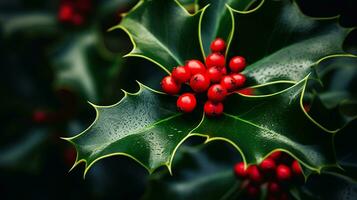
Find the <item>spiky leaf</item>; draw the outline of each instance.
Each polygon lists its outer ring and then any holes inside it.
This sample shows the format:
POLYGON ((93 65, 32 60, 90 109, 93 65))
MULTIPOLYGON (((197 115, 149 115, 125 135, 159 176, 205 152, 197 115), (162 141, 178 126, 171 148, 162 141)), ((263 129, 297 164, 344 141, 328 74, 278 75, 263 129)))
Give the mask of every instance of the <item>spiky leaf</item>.
POLYGON ((248 77, 250 84, 260 84, 278 80, 291 80, 298 81, 305 77, 320 60, 328 56, 333 56, 337 54, 345 54, 342 47, 345 38, 351 32, 352 28, 343 28, 338 23, 338 17, 324 18, 312 18, 303 14, 294 1, 284 0, 276 1, 266 0, 253 12, 246 13, 237 11, 235 13, 235 32, 229 54, 231 56, 237 54, 245 56, 249 65, 243 73, 248 77))
POLYGON ((189 14, 177 1, 165 0, 145 1, 140 1, 140 2, 133 10, 129 12, 119 25, 112 29, 120 28, 126 31, 130 37, 134 45, 133 50, 126 56, 134 56, 143 57, 152 61, 159 65, 163 69, 168 72, 174 67, 180 65, 184 65, 185 61, 189 59, 201 59, 200 44, 198 38, 199 21, 203 12, 199 12, 194 15, 189 14))
POLYGON ((115 155, 125 155, 134 159, 147 168, 150 172, 163 165, 170 167, 172 157, 178 145, 186 138, 188 134, 195 126, 198 120, 189 115, 189 116, 177 112, 175 103, 175 98, 152 90, 140 84, 140 89, 136 94, 132 94, 125 92, 125 96, 121 101, 114 105, 110 106, 94 106, 97 112, 97 116, 95 122, 85 131, 76 137, 67 139, 77 148, 77 159, 76 164, 86 162, 86 172, 93 163, 102 158, 115 155))
MULTIPOLYGON (((194 113, 189 120, 174 110, 175 99, 147 89, 148 93, 143 95, 151 98, 140 98, 142 94, 126 97, 121 103, 108 107, 96 107, 99 114, 97 120, 87 131, 76 137, 69 140, 76 145, 79 153, 77 163, 82 160, 87 161, 87 169, 98 159, 113 155, 126 155, 134 158, 151 171, 161 165, 170 166, 176 147, 189 136, 198 135, 209 138, 207 141, 219 139, 227 141, 239 149, 248 163, 255 163, 260 161, 274 149, 282 149, 298 159, 307 167, 316 171, 327 165, 335 165, 333 142, 334 132, 324 128, 303 111, 302 104, 303 93, 308 75, 319 61, 332 54, 343 54, 342 42, 350 30, 339 26, 336 18, 328 19, 312 19, 302 14, 294 2, 286 0, 276 1, 266 0, 255 9, 249 12, 234 11, 236 30, 229 55, 236 53, 246 56, 251 65, 244 72, 248 77, 249 84, 259 84, 274 81, 289 83, 294 85, 280 92, 267 95, 251 97, 235 94, 229 97, 225 104, 226 113, 220 118, 213 119, 203 118, 200 124, 194 113), (131 108, 128 113, 122 104, 131 99, 137 99, 136 103, 137 109, 131 108), (123 124, 125 118, 135 119, 132 124, 136 124, 133 128, 127 129, 127 124, 123 124), (144 148, 133 148, 137 141, 144 148), (147 127, 151 130, 152 138, 148 137, 147 127), (149 123, 142 123, 142 119, 149 119, 149 123), (160 107, 164 106, 166 112, 162 113, 160 107), (199 124, 192 134, 191 130, 199 124), (172 139, 167 137, 173 133, 172 139), (166 127, 167 122, 172 127, 166 127)), ((199 49, 204 48, 202 41, 197 40, 207 6, 192 16, 176 1, 156 0, 143 0, 130 12, 116 28, 123 28, 133 40, 134 48, 129 55, 143 57, 159 65, 167 72, 177 65, 181 65, 188 59, 200 59, 202 55, 199 49)))
POLYGON ((231 95, 226 104, 226 112, 220 119, 215 119, 204 117, 200 125, 193 132, 208 135, 211 140, 220 139, 228 141, 234 145, 241 152, 242 156, 247 163, 259 163, 269 153, 275 149, 284 149, 297 158, 307 166, 316 170, 326 165, 333 165, 336 163, 332 146, 333 133, 327 133, 315 123, 309 119, 307 115, 302 108, 302 99, 304 88, 306 83, 306 79, 287 89, 272 95, 254 96, 248 97, 237 94, 231 95))

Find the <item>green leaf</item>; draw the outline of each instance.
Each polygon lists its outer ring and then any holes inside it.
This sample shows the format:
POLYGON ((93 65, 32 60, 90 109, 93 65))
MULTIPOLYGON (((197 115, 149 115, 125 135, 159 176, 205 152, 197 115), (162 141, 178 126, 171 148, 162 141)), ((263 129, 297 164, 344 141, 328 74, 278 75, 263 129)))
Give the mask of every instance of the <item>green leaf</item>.
POLYGON ((337 17, 327 18, 312 18, 305 15, 301 12, 294 1, 284 0, 276 1, 266 0, 253 12, 246 13, 237 11, 235 13, 235 32, 229 56, 230 57, 237 54, 245 57, 250 64, 243 73, 247 76, 249 85, 265 83, 278 80, 289 80, 298 81, 304 78, 307 74, 311 72, 312 67, 328 56, 334 56, 337 54, 345 54, 342 47, 344 40, 352 29, 348 28, 344 28, 339 25, 337 17))
POLYGON ((15 142, 8 145, 5 145, 0 148, 0 168, 5 169, 10 169, 14 170, 15 169, 27 171, 36 170, 39 164, 41 159, 38 159, 42 156, 38 153, 41 149, 41 146, 45 145, 49 135, 48 130, 44 129, 33 129, 28 132, 25 136, 19 139, 15 142))
POLYGON ((77 148, 77 159, 75 165, 81 162, 86 162, 85 174, 91 166, 98 160, 109 156, 118 155, 124 155, 132 158, 141 164, 151 172, 160 166, 165 165, 170 169, 172 158, 178 146, 187 136, 199 120, 191 115, 185 115, 178 112, 175 103, 175 97, 169 96, 152 90, 140 84, 140 89, 137 93, 133 94, 125 92, 125 96, 121 101, 114 105, 110 106, 97 106, 93 105, 97 112, 97 116, 95 121, 89 128, 79 135, 67 139, 77 148))
POLYGON ((337 134, 335 138, 336 154, 338 161, 339 165, 343 168, 343 171, 338 173, 346 174, 352 179, 357 180, 357 152, 355 138, 355 134, 357 127, 357 120, 354 120, 346 126, 337 134))
POLYGON ((325 129, 311 119, 302 109, 302 98, 307 79, 307 76, 304 80, 280 92, 269 95, 255 96, 247 96, 236 94, 231 95, 225 104, 227 112, 221 118, 211 118, 203 117, 201 124, 195 114, 186 115, 177 112, 174 102, 176 98, 156 92, 140 84, 140 91, 135 94, 127 94, 119 103, 107 107, 95 106, 97 113, 97 117, 95 121, 86 131, 75 137, 67 139, 76 147, 78 154, 75 165, 81 162, 86 162, 86 171, 99 159, 115 155, 126 155, 141 163, 150 172, 165 164, 171 171, 171 163, 176 150, 185 139, 192 136, 201 136, 207 138, 206 142, 217 140, 223 140, 230 143, 241 152, 244 161, 250 164, 258 163, 271 152, 277 149, 285 151, 301 161, 304 166, 314 171, 319 171, 326 166, 336 166, 333 145, 333 133, 325 129))
POLYGON ((58 31, 58 27, 57 20, 56 16, 50 13, 36 12, 28 12, 28 13, 5 15, 0 16, 0 31, 3 32, 3 35, 8 38, 9 37, 14 36, 15 33, 19 33, 26 34, 31 36, 36 35, 54 35, 58 31))
POLYGON ((115 78, 119 71, 122 60, 121 56, 114 55, 104 48, 100 34, 93 30, 87 30, 89 31, 82 32, 75 35, 72 35, 57 46, 51 56, 51 61, 55 72, 55 87, 66 87, 73 88, 84 98, 92 102, 102 102, 104 96, 109 96, 110 90, 113 86, 111 81, 115 78))
POLYGON ((357 199, 357 183, 349 178, 335 173, 324 173, 324 174, 312 176, 304 187, 300 191, 301 196, 304 197, 301 199, 310 199, 314 200, 325 199, 329 199, 333 200, 334 199, 344 200, 357 199), (330 187, 332 189, 326 189, 330 187))
POLYGON ((221 118, 217 119, 204 117, 200 125, 192 132, 207 135, 209 140, 225 140, 235 146, 240 152, 245 162, 252 164, 261 162, 266 155, 276 149, 280 149, 287 152, 299 160, 307 167, 315 171, 319 171, 323 166, 336 165, 333 148, 333 134, 325 132, 322 127, 310 120, 308 116, 302 109, 302 98, 307 79, 306 77, 304 80, 285 90, 271 95, 255 96, 244 96, 237 94, 231 95, 225 103, 225 108, 226 112, 221 118))
POLYGON ((357 57, 350 57, 342 56, 324 60, 316 67, 318 75, 322 83, 322 88, 317 90, 318 95, 322 101, 325 106, 330 109, 338 106, 342 101, 349 100, 357 100, 356 92, 357 92, 356 88, 354 86, 357 82, 357 57))
POLYGON ((184 65, 185 61, 191 59, 201 59, 202 55, 200 51, 200 44, 198 38, 199 23, 203 10, 193 15, 189 14, 177 1, 169 0, 156 0, 152 1, 146 0, 142 0, 128 13, 118 26, 112 28, 112 29, 120 28, 127 32, 134 45, 133 50, 126 56, 133 56, 142 57, 151 61, 158 65, 169 74, 173 67, 180 65, 184 65))
POLYGON ((311 81, 307 90, 310 94, 306 95, 310 101, 309 115, 325 127, 331 130, 338 130, 345 126, 357 117, 356 105, 357 103, 356 90, 354 86, 356 84, 357 72, 357 57, 348 57, 342 56, 340 57, 335 57, 323 60, 316 68, 319 77, 319 81, 311 81))
MULTIPOLYGON (((210 52, 210 44, 215 38, 219 37, 223 39, 227 42, 228 47, 233 36, 234 31, 235 27, 234 28, 234 23, 233 9, 243 11, 247 10, 250 5, 251 5, 258 0, 222 0, 218 1, 212 0, 202 0, 198 1, 199 7, 203 8, 208 5, 210 6, 206 9, 201 21, 200 34, 201 42, 202 40, 203 55, 208 55, 210 52)), ((229 48, 225 49, 228 50, 229 48)))
POLYGON ((207 145, 195 147, 184 146, 178 150, 174 160, 175 174, 173 177, 168 172, 157 173, 149 177, 149 182, 145 193, 143 199, 181 200, 192 199, 196 199, 215 200, 233 196, 238 190, 239 183, 233 173, 234 158, 233 160, 229 155, 235 152, 233 148, 228 149, 221 143, 211 143, 207 145), (224 153, 224 157, 220 156, 224 153))
MULTIPOLYGON (((323 19, 314 19, 303 15, 294 2, 286 0, 278 1, 267 0, 251 11, 246 12, 235 10, 235 38, 232 43, 231 54, 237 51, 252 63, 244 72, 248 78, 248 84, 263 84, 253 88, 260 90, 263 95, 257 96, 231 95, 225 102, 225 114, 220 118, 203 118, 200 124, 195 114, 187 116, 177 112, 175 106, 175 98, 167 96, 143 87, 137 95, 129 95, 118 104, 108 107, 95 106, 98 113, 96 121, 83 133, 76 137, 68 139, 77 147, 78 154, 77 163, 86 162, 86 173, 94 162, 102 158, 114 155, 124 155, 134 158, 151 172, 161 165, 167 165, 170 171, 171 162, 177 148, 188 137, 197 135, 208 138, 206 142, 214 140, 226 140, 238 149, 247 163, 257 163, 273 150, 279 149, 285 151, 301 161, 303 165, 311 170, 319 172, 324 166, 336 166, 333 138, 336 131, 329 130, 320 125, 303 110, 302 100, 308 75, 320 61, 343 53, 342 44, 346 35, 352 30, 340 27, 337 22, 337 18, 323 19), (289 83, 295 85, 276 93, 276 87, 268 87, 278 83, 289 83), (125 119, 130 119, 131 123, 128 129, 129 122, 125 119), (275 93, 266 94, 271 90, 275 93)), ((143 57, 155 63, 168 72, 176 65, 181 65, 188 59, 199 59, 202 55, 200 51, 203 42, 198 40, 198 32, 205 16, 213 13, 206 12, 209 7, 205 7, 194 15, 190 15, 177 1, 157 0, 143 0, 130 12, 116 28, 120 28, 126 31, 134 44, 134 49, 127 55, 143 57)), ((220 19, 212 24, 224 23, 220 19)), ((215 37, 212 31, 209 37, 215 37)))

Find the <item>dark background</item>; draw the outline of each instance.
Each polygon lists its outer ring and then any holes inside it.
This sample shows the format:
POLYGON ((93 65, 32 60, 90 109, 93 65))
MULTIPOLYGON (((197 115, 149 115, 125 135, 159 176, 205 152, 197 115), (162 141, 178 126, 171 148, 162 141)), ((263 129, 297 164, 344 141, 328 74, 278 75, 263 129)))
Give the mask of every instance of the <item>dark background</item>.
MULTIPOLYGON (((148 173, 138 164, 126 157, 113 157, 105 159, 95 164, 88 174, 85 180, 82 178, 83 166, 79 166, 68 172, 74 161, 75 153, 71 146, 59 138, 75 135, 85 129, 92 121, 95 115, 94 111, 87 102, 88 98, 82 91, 70 85, 56 85, 56 73, 60 73, 53 68, 57 58, 57 51, 68 51, 68 39, 74 38, 80 33, 95 29, 103 36, 104 46, 119 58, 132 48, 128 37, 120 31, 110 32, 105 31, 120 22, 120 14, 135 5, 135 1, 114 0, 116 7, 105 10, 97 9, 111 0, 92 1, 92 8, 84 23, 79 26, 58 22, 57 15, 60 5, 64 1, 34 0, 0 0, 0 82, 0 199, 73 199, 77 198, 96 199, 139 199, 144 192, 147 181, 148 173), (34 22, 25 17, 15 21, 10 21, 21 15, 44 13, 50 16, 50 22, 38 29, 34 22), (21 28, 15 28, 9 35, 6 31, 8 27, 19 22, 21 28)), ((118 69, 116 73, 107 76, 104 72, 112 60, 104 62, 91 60, 98 68, 100 77, 93 76, 94 84, 98 84, 105 92, 90 102, 98 104, 107 105, 117 102, 121 96, 120 88, 124 88, 129 91, 136 91, 135 79, 158 89, 158 84, 147 78, 146 73, 156 72, 158 81, 163 74, 158 73, 154 65, 146 61, 128 58, 109 68, 118 69)), ((356 9, 356 0, 299 0, 298 3, 305 14, 315 17, 325 17, 339 15, 342 26, 351 27, 357 26, 356 9)), ((347 40, 351 43, 356 44, 356 30, 347 40)), ((186 143, 196 143, 195 138, 186 143)), ((88 53, 89 49, 83 49, 88 53)))

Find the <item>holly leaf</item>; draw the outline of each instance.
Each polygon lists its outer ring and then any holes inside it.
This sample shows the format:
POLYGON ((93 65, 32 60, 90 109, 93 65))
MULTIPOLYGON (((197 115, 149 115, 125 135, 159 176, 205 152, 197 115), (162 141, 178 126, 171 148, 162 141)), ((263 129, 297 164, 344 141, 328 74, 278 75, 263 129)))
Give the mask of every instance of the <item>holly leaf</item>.
POLYGON ((280 92, 269 95, 255 96, 246 96, 238 94, 234 94, 230 96, 225 104, 225 108, 226 112, 218 119, 203 117, 202 121, 198 127, 192 133, 203 134, 207 137, 207 141, 216 140, 223 140, 229 142, 238 149, 246 163, 251 164, 260 163, 266 155, 277 149, 285 151, 297 159, 307 167, 314 171, 318 171, 325 166, 336 166, 336 160, 334 156, 333 143, 333 133, 323 128, 309 117, 303 110, 302 100, 307 78, 289 88, 280 92))
POLYGON ((104 96, 109 96, 112 86, 113 88, 112 81, 115 78, 119 71, 122 58, 119 57, 106 50, 103 43, 100 34, 93 30, 90 30, 70 36, 72 37, 65 38, 63 42, 58 45, 52 53, 51 58, 51 63, 55 71, 55 86, 60 88, 67 87, 76 90, 84 98, 93 102, 102 102, 104 96))
POLYGON ((22 14, 15 13, 3 15, 0 16, 0 31, 7 39, 17 34, 21 34, 28 35, 33 38, 34 35, 40 35, 51 36, 55 35, 58 31, 57 20, 56 16, 50 13, 40 12, 27 12, 22 14))
POLYGON ((218 119, 203 117, 201 123, 195 114, 185 115, 176 111, 175 98, 152 90, 140 84, 140 91, 135 94, 126 93, 125 97, 117 104, 107 107, 95 106, 97 113, 96 121, 85 131, 77 136, 68 139, 76 148, 78 153, 75 165, 81 162, 86 162, 85 174, 96 161, 109 156, 118 155, 128 156, 142 164, 150 173, 160 166, 165 165, 171 172, 171 163, 176 150, 185 139, 192 136, 201 136, 207 138, 206 142, 217 140, 223 140, 230 143, 239 150, 245 162, 251 164, 260 162, 268 154, 277 149, 285 151, 295 157, 306 167, 314 171, 319 171, 326 166, 336 166, 333 145, 333 133, 323 128, 309 117, 302 109, 302 99, 307 77, 300 82, 280 92, 269 95, 255 96, 246 96, 238 94, 231 95, 226 102, 226 113, 218 119))
POLYGON ((324 18, 315 18, 309 17, 303 14, 298 7, 295 1, 283 0, 278 1, 266 0, 252 12, 244 13, 246 12, 235 11, 235 32, 229 54, 229 57, 238 54, 244 56, 250 65, 242 72, 247 76, 249 85, 261 84, 279 80, 287 80, 298 81, 302 79, 313 70, 313 67, 325 58, 341 55, 348 55, 343 50, 342 45, 346 37, 353 29, 341 27, 338 23, 338 17, 324 18))
POLYGON ((315 87, 312 89, 315 89, 319 97, 324 105, 329 109, 337 107, 345 100, 353 101, 357 101, 356 92, 357 92, 356 87, 354 87, 357 83, 357 57, 350 57, 343 56, 323 60, 316 68, 318 75, 322 83, 319 88, 315 87))
MULTIPOLYGON (((76 146, 78 153, 77 163, 86 162, 85 174, 92 164, 102 158, 114 155, 126 155, 138 161, 151 172, 161 165, 166 165, 171 171, 171 162, 177 148, 186 138, 196 135, 206 137, 208 142, 214 140, 223 140, 229 142, 240 151, 245 162, 253 164, 259 162, 268 154, 274 150, 279 149, 288 153, 299 160, 308 169, 319 172, 324 166, 337 166, 333 146, 333 137, 336 131, 329 130, 320 125, 303 110, 302 100, 308 75, 321 60, 343 54, 342 44, 344 39, 351 30, 340 27, 337 22, 337 18, 325 19, 313 19, 303 15, 294 2, 284 0, 280 1, 265 1, 252 11, 246 12, 234 10, 236 32, 232 45, 253 64, 244 71, 250 84, 264 84, 253 88, 259 88, 278 83, 289 83, 294 85, 279 92, 257 96, 248 96, 236 94, 231 95, 225 104, 226 113, 218 119, 203 117, 201 124, 194 113, 189 120, 185 115, 176 112, 175 98, 169 97, 142 86, 139 94, 126 96, 119 104, 107 107, 94 106, 97 111, 97 119, 85 132, 68 140, 76 146), (128 127, 129 122, 125 119, 130 119, 133 125, 128 127), (162 112, 162 106, 166 112, 162 112)), ((208 5, 192 16, 176 1, 142 0, 132 11, 128 13, 120 24, 114 28, 120 28, 127 32, 134 44, 134 48, 127 56, 143 57, 155 63, 167 72, 177 65, 183 64, 185 60, 202 57, 199 48, 203 41, 197 41, 196 35, 202 26, 202 20, 208 5)))
POLYGON ((356 95, 355 94, 356 90, 354 86, 356 84, 357 70, 356 66, 357 62, 357 57, 348 57, 342 56, 340 57, 335 57, 323 60, 316 68, 319 77, 319 81, 312 80, 307 88, 306 100, 309 100, 309 115, 325 127, 331 130, 336 130, 341 129, 357 117, 357 112, 355 108, 357 103, 356 95))
POLYGON ((112 28, 111 30, 119 28, 127 32, 134 46, 133 50, 125 56, 131 56, 142 57, 155 63, 169 74, 173 67, 180 65, 184 65, 185 61, 189 59, 199 59, 203 56, 200 51, 200 44, 198 38, 199 23, 203 13, 204 9, 201 11, 193 15, 189 14, 177 1, 157 0, 152 1, 146 0, 142 0, 124 17, 120 24, 112 28))
POLYGON ((7 145, 3 145, 0 149, 0 169, 6 169, 15 170, 13 169, 28 171, 35 171, 38 167, 40 163, 41 157, 40 153, 42 145, 43 147, 48 139, 49 134, 47 129, 42 129, 36 128, 38 129, 33 129, 28 132, 24 137, 20 138, 15 142, 13 142, 7 145))
POLYGON ((116 104, 111 106, 97 106, 93 105, 97 113, 96 119, 92 125, 82 133, 72 138, 65 139, 74 145, 77 151, 77 158, 74 166, 82 162, 86 162, 86 167, 85 174, 92 165, 97 161, 108 156, 123 155, 133 158, 151 172, 160 166, 165 165, 171 170, 171 162, 176 150, 180 143, 184 141, 188 134, 195 126, 200 119, 194 116, 182 114, 178 112, 175 104, 175 98, 153 90, 139 83, 140 89, 137 93, 133 94, 125 92, 124 98, 116 104))
POLYGON ((144 194, 143 199, 172 199, 176 200, 193 199, 202 199, 213 200, 227 198, 236 195, 240 183, 233 174, 233 164, 239 159, 231 157, 231 155, 235 155, 235 150, 230 146, 217 142, 202 146, 203 145, 192 147, 188 146, 184 146, 178 150, 174 160, 175 171, 175 175, 173 176, 166 172, 156 173, 149 177, 148 186, 144 194), (222 152, 226 156, 222 157, 222 152))
POLYGON ((248 8, 258 0, 222 0, 218 1, 210 0, 201 0, 203 1, 198 1, 199 7, 203 8, 208 5, 207 9, 206 9, 201 21, 200 34, 200 39, 201 39, 203 55, 205 56, 210 53, 210 44, 214 39, 218 37, 224 39, 227 44, 226 52, 228 52, 229 47, 235 30, 234 10, 239 10, 246 13, 248 8))
POLYGON ((312 176, 304 187, 300 189, 300 196, 304 199, 310 199, 314 200, 321 199, 339 199, 343 200, 356 199, 357 197, 357 183, 353 180, 345 176, 339 174, 333 173, 323 173, 325 174, 312 176), (334 188, 331 190, 326 190, 326 188, 334 188))

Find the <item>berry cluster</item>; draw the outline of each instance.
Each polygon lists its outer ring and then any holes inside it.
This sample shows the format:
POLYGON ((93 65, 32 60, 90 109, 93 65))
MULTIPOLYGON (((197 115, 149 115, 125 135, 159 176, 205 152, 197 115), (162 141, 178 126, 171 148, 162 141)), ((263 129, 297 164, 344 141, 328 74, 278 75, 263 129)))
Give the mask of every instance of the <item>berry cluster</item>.
POLYGON ((240 56, 236 56, 231 59, 229 63, 229 69, 226 68, 226 62, 224 54, 226 47, 225 41, 219 37, 212 42, 210 46, 212 53, 208 55, 205 61, 205 66, 200 60, 191 60, 187 61, 185 66, 179 66, 174 68, 171 75, 163 78, 161 85, 164 92, 171 95, 175 95, 180 92, 182 84, 186 83, 190 86, 194 93, 187 93, 180 95, 177 101, 177 106, 181 112, 191 112, 195 109, 197 102, 195 93, 202 93, 207 92, 207 99, 204 105, 204 111, 207 116, 218 116, 222 114, 224 107, 222 103, 228 93, 233 92, 244 85, 246 77, 238 72, 242 71, 246 65, 245 59, 240 56))
POLYGON ((297 160, 293 159, 292 157, 285 153, 280 151, 276 151, 269 156, 258 165, 251 165, 245 169, 244 163, 242 162, 237 163, 234 167, 234 173, 238 178, 243 180, 242 188, 243 186, 247 198, 254 199, 260 199, 260 190, 265 187, 267 191, 267 199, 270 200, 281 199, 279 200, 289 199, 288 191, 289 187, 292 183, 302 183, 303 177, 302 170, 297 160))
POLYGON ((86 16, 88 15, 92 8, 92 4, 91 0, 74 0, 76 1, 70 0, 62 0, 59 9, 58 14, 58 18, 60 22, 70 24, 77 26, 84 24, 86 16))

